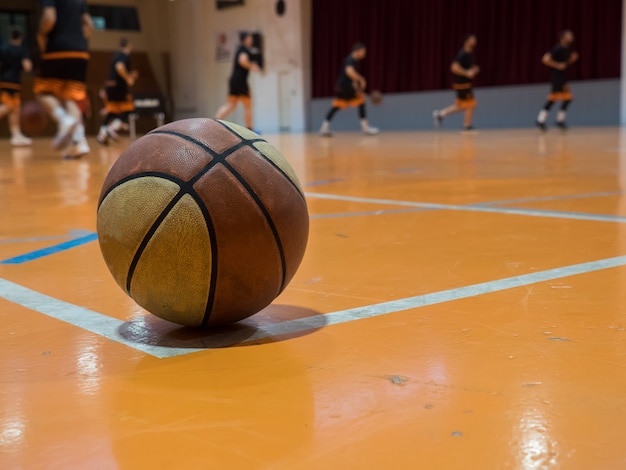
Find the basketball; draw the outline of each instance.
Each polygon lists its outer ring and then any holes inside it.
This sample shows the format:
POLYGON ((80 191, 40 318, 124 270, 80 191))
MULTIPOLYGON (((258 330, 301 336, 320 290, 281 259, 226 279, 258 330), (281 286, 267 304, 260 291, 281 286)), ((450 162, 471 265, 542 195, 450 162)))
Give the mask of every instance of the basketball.
POLYGON ((45 130, 48 124, 48 116, 41 104, 36 101, 28 101, 23 103, 20 110, 20 127, 22 132, 26 135, 31 137, 41 135, 45 130))
POLYGON ((377 105, 381 104, 382 100, 382 94, 381 92, 377 90, 373 90, 370 94, 369 96, 372 103, 372 104, 377 105))
POLYGON ((294 171, 279 151, 252 131, 232 123, 203 118, 176 121, 158 128, 132 143, 111 168, 102 187, 97 210, 97 229, 100 248, 106 264, 119 286, 144 309, 161 318, 186 326, 205 327, 229 324, 246 318, 267 306, 282 292, 294 275, 304 255, 308 236, 309 218, 304 194, 294 171))

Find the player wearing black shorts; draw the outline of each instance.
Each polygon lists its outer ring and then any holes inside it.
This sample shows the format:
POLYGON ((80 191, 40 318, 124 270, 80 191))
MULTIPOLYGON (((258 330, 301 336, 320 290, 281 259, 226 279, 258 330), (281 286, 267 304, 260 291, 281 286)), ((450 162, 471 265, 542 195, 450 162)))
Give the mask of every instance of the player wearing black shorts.
POLYGON ((34 83, 34 93, 47 111, 57 124, 58 131, 53 143, 54 148, 61 150, 64 156, 76 158, 88 153, 90 149, 86 141, 82 115, 86 105, 86 87, 87 69, 89 57, 87 40, 93 30, 93 25, 87 10, 86 0, 42 0, 43 10, 37 38, 42 56, 40 72, 34 83))
POLYGON ((110 137, 115 141, 118 137, 118 132, 128 126, 129 115, 134 111, 134 101, 129 89, 133 86, 137 77, 137 72, 132 70, 131 66, 130 55, 132 48, 131 42, 126 38, 120 39, 120 49, 114 56, 112 60, 108 79, 105 83, 106 102, 105 103, 106 115, 103 124, 100 128, 97 138, 98 142, 107 145, 110 137))
POLYGON ((20 124, 20 114, 21 98, 20 94, 21 86, 21 71, 30 72, 32 69, 32 63, 29 58, 27 50, 23 46, 23 33, 18 29, 13 29, 10 34, 9 43, 0 49, 0 119, 8 114, 9 127, 11 135, 11 144, 15 146, 32 145, 32 140, 26 137, 21 133, 20 124))
POLYGON ((236 109, 238 102, 242 102, 244 109, 244 117, 245 125, 248 129, 252 129, 252 115, 253 111, 250 91, 248 83, 248 77, 250 71, 262 73, 260 66, 256 63, 252 61, 250 48, 253 46, 253 34, 246 34, 243 38, 242 43, 237 50, 235 54, 232 73, 229 79, 229 88, 227 102, 216 112, 216 119, 224 119, 236 109))
POLYGON ((546 131, 546 119, 551 108, 556 101, 562 101, 561 108, 558 112, 556 122, 557 126, 564 130, 567 128, 566 121, 566 115, 567 109, 572 99, 572 95, 567 83, 566 71, 569 66, 578 60, 578 52, 572 51, 571 46, 574 40, 574 35, 570 30, 566 30, 561 33, 559 42, 548 52, 542 57, 542 63, 552 69, 551 78, 551 92, 548 96, 548 99, 543 108, 539 113, 536 124, 542 131, 546 131))
POLYGON ((332 136, 330 129, 330 122, 334 116, 340 109, 344 109, 348 107, 358 107, 358 110, 362 131, 369 135, 373 135, 378 134, 379 129, 374 127, 370 127, 366 116, 365 97, 366 81, 364 77, 359 73, 358 62, 364 59, 366 55, 366 47, 363 43, 358 43, 353 46, 352 52, 344 59, 336 84, 335 89, 336 94, 331 107, 327 114, 325 119, 322 124, 319 132, 321 136, 327 137, 332 136))
POLYGON ((480 71, 479 67, 474 64, 473 52, 477 44, 477 39, 474 34, 470 34, 465 37, 463 48, 458 52, 456 57, 451 66, 451 71, 453 74, 453 83, 452 87, 456 93, 456 99, 454 104, 442 110, 435 110, 433 113, 435 127, 439 127, 445 117, 451 114, 464 111, 464 130, 469 131, 473 130, 472 122, 473 114, 476 104, 472 88, 472 80, 480 71))

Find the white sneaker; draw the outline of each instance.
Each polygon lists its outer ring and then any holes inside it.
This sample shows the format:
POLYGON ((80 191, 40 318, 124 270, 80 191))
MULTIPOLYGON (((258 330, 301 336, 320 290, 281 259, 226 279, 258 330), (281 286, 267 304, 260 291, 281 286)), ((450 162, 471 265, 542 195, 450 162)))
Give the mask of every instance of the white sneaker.
POLYGON ((68 146, 70 144, 73 133, 75 129, 79 122, 72 116, 66 115, 58 123, 58 131, 56 136, 53 141, 53 148, 58 150, 68 146))
POLYGON ((21 134, 16 134, 18 135, 13 136, 10 141, 11 145, 16 146, 28 146, 32 145, 32 139, 28 138, 25 136, 21 134))
POLYGON ((90 148, 86 140, 83 140, 78 142, 74 142, 64 153, 64 158, 69 159, 77 159, 82 157, 90 153, 90 148))
POLYGON ((438 110, 434 110, 433 113, 433 120, 435 129, 439 129, 441 126, 443 119, 443 118, 439 112, 438 110))
POLYGON ((367 135, 376 135, 380 132, 379 128, 373 127, 369 127, 368 125, 368 127, 363 129, 363 132, 367 135))
POLYGON ((97 142, 98 142, 103 145, 109 145, 109 136, 107 130, 106 132, 106 127, 102 126, 99 131, 96 138, 97 142))

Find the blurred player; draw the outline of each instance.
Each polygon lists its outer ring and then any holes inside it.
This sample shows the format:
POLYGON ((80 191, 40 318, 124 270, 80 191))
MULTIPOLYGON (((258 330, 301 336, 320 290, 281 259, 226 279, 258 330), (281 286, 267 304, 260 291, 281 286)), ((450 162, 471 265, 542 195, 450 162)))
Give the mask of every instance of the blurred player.
POLYGON ((365 99, 366 79, 358 72, 358 62, 365 58, 366 54, 366 47, 363 43, 358 43, 353 46, 352 52, 345 58, 338 78, 336 84, 336 96, 332 103, 332 107, 328 112, 325 119, 322 124, 319 132, 321 136, 329 137, 333 135, 330 130, 330 122, 339 109, 344 109, 348 107, 358 107, 358 110, 362 131, 369 135, 373 135, 378 134, 379 129, 374 127, 370 127, 366 115, 365 99))
POLYGON ((472 86, 472 79, 478 74, 480 70, 478 66, 474 65, 473 52, 477 44, 477 39, 475 35, 471 34, 465 37, 464 44, 451 65, 451 70, 453 74, 453 83, 452 87, 456 92, 457 97, 454 104, 442 110, 435 110, 433 113, 434 122, 437 129, 440 125, 445 117, 451 114, 463 111, 465 113, 464 118, 464 130, 469 131, 473 130, 472 122, 474 110, 476 103, 473 93, 472 86))
POLYGON ((566 69, 572 64, 578 60, 578 53, 571 50, 571 46, 574 40, 574 35, 570 30, 566 30, 561 33, 559 42, 548 52, 542 57, 542 63, 552 69, 551 78, 551 92, 548 96, 548 99, 543 108, 539 113, 536 124, 542 131, 546 131, 546 119, 551 108, 556 101, 562 101, 561 108, 557 115, 556 123, 558 127, 564 130, 567 128, 566 121, 566 111, 572 99, 572 95, 567 84, 566 69))
POLYGON ((100 128, 97 138, 98 142, 105 145, 109 144, 109 139, 117 140, 119 132, 123 129, 128 127, 128 122, 129 116, 134 110, 134 105, 133 98, 128 89, 133 86, 137 77, 137 72, 131 69, 130 56, 132 45, 128 39, 122 38, 120 41, 120 49, 114 56, 112 60, 109 77, 105 84, 105 88, 106 98, 105 103, 106 115, 103 124, 100 128))
POLYGON ((24 71, 28 73, 32 70, 32 63, 28 56, 28 52, 23 46, 23 37, 22 32, 18 29, 13 29, 10 34, 9 43, 0 49, 0 119, 8 114, 9 129, 11 134, 11 144, 15 146, 32 145, 32 140, 26 137, 21 133, 20 124, 20 109, 21 101, 20 92, 21 72, 24 71))
POLYGON ((53 147, 62 151, 65 157, 78 158, 90 152, 86 139, 82 113, 80 105, 86 102, 86 83, 87 67, 89 58, 87 41, 93 30, 93 23, 87 11, 86 0, 42 0, 43 9, 37 38, 42 56, 40 75, 35 79, 34 91, 38 99, 57 124, 57 134, 53 142, 53 147))
POLYGON ((235 55, 232 72, 229 81, 229 91, 227 101, 217 112, 216 119, 224 119, 236 109, 238 102, 242 102, 244 107, 244 116, 245 126, 252 131, 252 117, 253 111, 248 80, 249 72, 263 73, 260 66, 251 60, 251 53, 250 49, 253 45, 253 34, 247 34, 242 38, 242 43, 237 50, 235 55))

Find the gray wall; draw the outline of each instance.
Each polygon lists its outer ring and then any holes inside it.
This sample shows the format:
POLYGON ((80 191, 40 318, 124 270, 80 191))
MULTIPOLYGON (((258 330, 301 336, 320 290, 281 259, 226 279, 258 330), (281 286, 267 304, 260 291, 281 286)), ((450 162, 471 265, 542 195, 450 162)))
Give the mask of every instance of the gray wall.
MULTIPOLYGON (((533 126, 538 112, 545 102, 549 89, 549 84, 536 84, 532 85, 483 88, 475 88, 475 95, 478 103, 475 112, 474 125, 479 128, 520 128, 533 126)), ((371 124, 385 130, 416 130, 433 128, 432 110, 445 107, 452 103, 455 96, 453 90, 428 92, 392 94, 385 95, 382 105, 376 106, 368 105, 368 115, 371 124)), ((619 126, 620 79, 605 80, 580 81, 570 83, 574 98, 568 113, 568 123, 573 126, 619 126)), ((337 112, 331 124, 333 130, 359 130, 357 110, 352 108, 337 112)), ((331 105, 332 98, 313 99, 310 108, 310 116, 311 130, 317 131, 331 105)), ((446 117, 443 129, 457 129, 462 127, 462 114, 446 117)), ((554 122, 559 104, 555 104, 548 119, 549 126, 554 122)))

